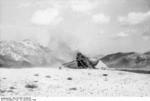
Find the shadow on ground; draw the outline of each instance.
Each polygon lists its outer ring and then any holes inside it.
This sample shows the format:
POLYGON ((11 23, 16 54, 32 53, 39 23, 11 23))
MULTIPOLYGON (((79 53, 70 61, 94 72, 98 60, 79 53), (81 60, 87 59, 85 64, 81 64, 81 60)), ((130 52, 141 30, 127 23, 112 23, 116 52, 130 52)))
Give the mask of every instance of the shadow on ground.
POLYGON ((123 69, 118 71, 123 71, 136 73, 145 74, 150 74, 150 71, 142 70, 129 70, 123 69))

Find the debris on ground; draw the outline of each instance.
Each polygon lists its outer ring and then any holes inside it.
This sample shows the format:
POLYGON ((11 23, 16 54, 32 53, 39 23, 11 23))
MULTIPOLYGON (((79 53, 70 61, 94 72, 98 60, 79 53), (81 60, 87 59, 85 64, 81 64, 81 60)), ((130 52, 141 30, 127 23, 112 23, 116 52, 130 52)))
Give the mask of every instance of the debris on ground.
POLYGON ((38 87, 37 85, 32 84, 28 84, 24 86, 26 87, 24 88, 34 89, 38 87))
POLYGON ((11 86, 10 89, 17 89, 15 87, 11 86))
POLYGON ((72 80, 72 78, 70 77, 68 77, 67 80, 72 80))
POLYGON ((73 87, 74 88, 69 88, 69 90, 77 90, 77 88, 73 87))
POLYGON ((39 74, 34 74, 34 76, 39 76, 39 74))
POLYGON ((44 76, 47 78, 51 78, 51 76, 47 75, 48 76, 44 76))
POLYGON ((103 74, 103 76, 108 76, 108 74, 103 74))

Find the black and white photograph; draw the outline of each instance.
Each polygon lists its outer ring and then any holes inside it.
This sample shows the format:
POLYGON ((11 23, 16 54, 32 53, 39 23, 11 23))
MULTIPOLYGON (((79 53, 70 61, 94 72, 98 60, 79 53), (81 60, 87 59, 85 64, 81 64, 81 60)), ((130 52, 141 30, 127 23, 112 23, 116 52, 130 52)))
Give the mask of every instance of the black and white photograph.
POLYGON ((22 100, 10 100, 10 97, 24 97, 25 101, 36 101, 36 99, 32 99, 32 97, 150 97, 150 0, 0 0, 0 97, 0 101, 24 101, 22 100))

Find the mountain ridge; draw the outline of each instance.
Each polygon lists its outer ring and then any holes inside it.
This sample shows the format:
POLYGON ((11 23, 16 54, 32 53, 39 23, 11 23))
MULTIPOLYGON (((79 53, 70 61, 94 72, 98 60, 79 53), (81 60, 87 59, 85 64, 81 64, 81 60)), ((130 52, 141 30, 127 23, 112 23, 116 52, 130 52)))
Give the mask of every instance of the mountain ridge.
POLYGON ((52 58, 53 57, 51 53, 51 50, 48 48, 41 45, 37 42, 31 40, 15 41, 11 40, 9 41, 0 41, 0 64, 1 68, 3 66, 9 67, 14 66, 36 66, 47 65, 51 64, 52 58))
MULTIPOLYGON (((20 67, 43 66, 49 66, 53 64, 60 63, 64 63, 69 60, 67 60, 68 56, 61 54, 61 51, 60 53, 54 52, 49 48, 45 46, 44 46, 37 42, 32 40, 26 39, 27 40, 20 41, 16 41, 12 40, 8 41, 0 41, 0 67, 20 67)), ((96 60, 100 60, 104 63, 110 68, 145 68, 150 67, 150 51, 144 53, 130 52, 125 52, 127 53, 120 52, 106 55, 102 57, 97 56, 96 60)), ((66 52, 65 54, 67 54, 66 52)), ((68 59, 70 60, 72 59, 68 59)))
POLYGON ((141 53, 133 52, 129 52, 125 53, 121 52, 116 53, 110 54, 105 56, 100 59, 101 60, 110 68, 121 69, 121 70, 123 69, 127 69, 125 70, 130 69, 144 69, 148 70, 146 69, 150 70, 150 52, 141 53))

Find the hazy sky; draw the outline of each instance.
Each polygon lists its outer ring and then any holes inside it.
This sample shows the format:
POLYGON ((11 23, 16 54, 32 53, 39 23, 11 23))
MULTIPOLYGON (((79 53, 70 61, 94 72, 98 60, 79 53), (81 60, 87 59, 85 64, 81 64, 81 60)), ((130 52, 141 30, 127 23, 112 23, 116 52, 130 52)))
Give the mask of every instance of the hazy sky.
POLYGON ((142 52, 150 50, 150 0, 0 0, 0 40, 20 40, 29 38, 32 39, 37 40, 43 44, 48 45, 52 48, 59 49, 64 45, 74 50, 76 49, 84 52, 88 54, 104 54, 116 52, 121 51, 135 51, 142 52))

